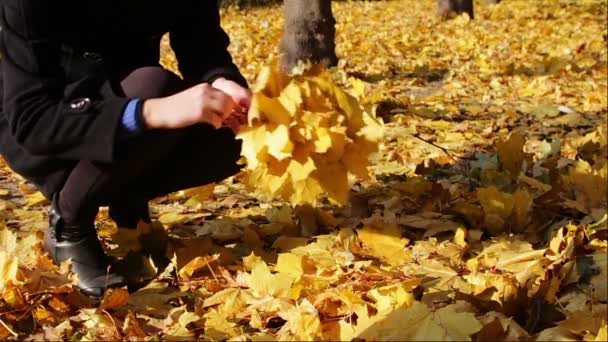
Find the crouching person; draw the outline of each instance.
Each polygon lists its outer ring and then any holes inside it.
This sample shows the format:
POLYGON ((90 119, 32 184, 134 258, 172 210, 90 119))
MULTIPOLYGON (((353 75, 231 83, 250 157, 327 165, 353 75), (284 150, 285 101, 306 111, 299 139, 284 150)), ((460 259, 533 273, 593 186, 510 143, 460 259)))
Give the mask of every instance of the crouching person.
POLYGON ((127 278, 113 269, 113 261, 104 253, 93 223, 100 206, 109 206, 111 216, 119 226, 135 228, 139 220, 149 221, 148 201, 159 195, 224 179, 239 171, 240 144, 233 133, 245 119, 251 97, 246 83, 226 50, 230 40, 220 26, 217 3, 213 1, 162 2, 158 1, 79 1, 3 0, 0 4, 0 152, 12 169, 34 183, 52 202, 44 246, 57 264, 71 257, 73 270, 79 276, 81 292, 93 296, 102 296, 106 288, 124 286, 127 278), (161 37, 168 31, 183 79, 159 66, 159 45, 161 37))

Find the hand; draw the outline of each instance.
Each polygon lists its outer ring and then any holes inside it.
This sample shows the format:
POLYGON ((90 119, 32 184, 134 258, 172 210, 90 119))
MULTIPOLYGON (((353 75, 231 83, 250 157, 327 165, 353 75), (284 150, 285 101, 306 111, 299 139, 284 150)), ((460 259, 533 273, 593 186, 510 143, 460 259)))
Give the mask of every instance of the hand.
POLYGON ((149 128, 168 129, 175 129, 187 127, 199 123, 206 123, 210 124, 216 128, 222 127, 223 123, 235 110, 237 106, 232 97, 224 92, 213 87, 205 82, 168 97, 149 99, 144 101, 142 111, 145 126, 149 128))
POLYGON ((251 104, 252 95, 250 90, 244 87, 233 81, 223 78, 219 78, 212 82, 212 87, 222 91, 232 97, 233 101, 240 107, 240 112, 247 112, 251 104))
POLYGON ((252 95, 250 90, 233 81, 223 78, 217 78, 212 84, 213 87, 222 91, 232 97, 233 101, 238 105, 234 112, 228 118, 224 120, 224 125, 228 127, 237 135, 241 125, 247 124, 247 114, 251 103, 252 95))
POLYGON ((233 112, 228 118, 224 120, 223 125, 230 128, 235 135, 239 134, 240 128, 241 126, 247 124, 247 112, 233 112))

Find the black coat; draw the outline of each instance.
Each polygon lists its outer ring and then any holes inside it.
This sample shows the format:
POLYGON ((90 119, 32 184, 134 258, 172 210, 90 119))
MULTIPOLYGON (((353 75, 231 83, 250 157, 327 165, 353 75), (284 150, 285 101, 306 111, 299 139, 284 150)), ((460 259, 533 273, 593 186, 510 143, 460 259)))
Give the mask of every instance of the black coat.
POLYGON ((89 160, 112 163, 115 159, 115 148, 122 112, 129 99, 124 97, 119 86, 120 81, 136 68, 144 66, 158 66, 160 38, 168 31, 183 79, 191 84, 210 81, 221 76, 246 84, 227 51, 229 40, 219 23, 217 0, 0 0, 0 95, 0 151, 11 167, 24 176, 40 184, 58 183, 78 160, 89 160), (90 103, 78 103, 79 98, 90 98, 90 103))

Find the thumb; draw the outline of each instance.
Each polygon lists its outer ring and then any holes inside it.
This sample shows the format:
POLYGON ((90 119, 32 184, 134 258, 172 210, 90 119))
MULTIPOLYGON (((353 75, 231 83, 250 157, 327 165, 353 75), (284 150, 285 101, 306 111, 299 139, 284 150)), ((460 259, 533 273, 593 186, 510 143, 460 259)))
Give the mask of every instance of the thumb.
POLYGON ((239 106, 243 107, 245 110, 249 110, 250 105, 251 107, 252 96, 251 92, 249 89, 243 88, 239 95, 239 98, 237 102, 239 106))

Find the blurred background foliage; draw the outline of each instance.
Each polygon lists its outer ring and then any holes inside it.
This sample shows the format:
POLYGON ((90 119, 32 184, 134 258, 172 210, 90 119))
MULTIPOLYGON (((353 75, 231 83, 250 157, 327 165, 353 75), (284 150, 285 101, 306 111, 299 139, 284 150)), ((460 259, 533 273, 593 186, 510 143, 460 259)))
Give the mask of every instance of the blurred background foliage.
MULTIPOLYGON (((241 7, 247 7, 264 6, 280 4, 284 1, 282 0, 219 0, 221 6, 224 7, 234 6, 241 7)), ((343 0, 337 0, 340 1, 345 1, 343 0)), ((352 1, 354 0, 347 0, 352 1)), ((370 1, 372 0, 365 0, 370 1)), ((302 0, 305 1, 307 0, 302 0)))
POLYGON ((220 0, 220 5, 223 7, 233 6, 244 7, 259 6, 263 6, 277 4, 282 3, 282 0, 220 0))

